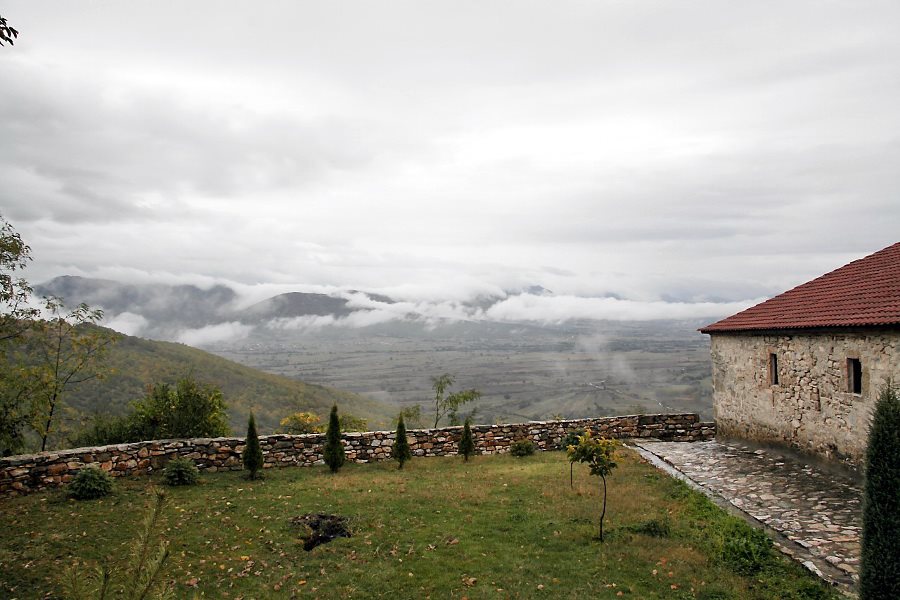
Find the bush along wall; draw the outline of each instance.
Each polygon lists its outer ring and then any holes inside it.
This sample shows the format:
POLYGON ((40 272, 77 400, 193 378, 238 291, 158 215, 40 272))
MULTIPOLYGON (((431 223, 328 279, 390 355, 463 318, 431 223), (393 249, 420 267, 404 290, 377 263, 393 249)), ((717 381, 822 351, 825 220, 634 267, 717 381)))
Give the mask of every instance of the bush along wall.
MULTIPOLYGON (((0 497, 23 494, 67 484, 79 470, 89 466, 98 467, 114 476, 141 475, 160 470, 173 458, 180 457, 192 460, 201 471, 242 470, 241 454, 245 446, 244 438, 200 438, 179 440, 161 440, 41 453, 0 458, 0 497)), ((476 454, 506 453, 515 440, 530 439, 539 451, 557 449, 569 430, 590 428, 595 436, 614 438, 655 438, 666 441, 700 441, 715 437, 715 424, 701 421, 696 413, 641 415, 495 425, 471 425, 476 454)), ((324 434, 291 435, 277 434, 258 438, 264 457, 264 468, 323 464, 324 434)), ((390 460, 395 434, 392 430, 341 434, 347 461, 361 463, 390 460)), ((433 429, 406 430, 413 456, 457 456, 462 426, 433 429)))

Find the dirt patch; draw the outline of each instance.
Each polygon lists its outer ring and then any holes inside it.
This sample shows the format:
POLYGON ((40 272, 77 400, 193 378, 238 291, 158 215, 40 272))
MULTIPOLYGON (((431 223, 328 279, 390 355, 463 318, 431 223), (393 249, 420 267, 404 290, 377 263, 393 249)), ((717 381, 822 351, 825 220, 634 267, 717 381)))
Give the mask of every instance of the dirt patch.
POLYGON ((316 514, 311 513, 292 518, 291 523, 301 529, 300 537, 303 541, 304 550, 310 551, 317 546, 331 541, 339 537, 351 537, 351 533, 347 525, 347 518, 338 515, 316 514))

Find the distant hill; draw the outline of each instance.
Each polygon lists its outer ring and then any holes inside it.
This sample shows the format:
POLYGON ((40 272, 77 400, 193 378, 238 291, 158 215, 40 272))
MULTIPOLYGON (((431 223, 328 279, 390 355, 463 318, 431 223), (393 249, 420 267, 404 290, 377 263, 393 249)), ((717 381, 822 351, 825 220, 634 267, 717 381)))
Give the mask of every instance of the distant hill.
POLYGON ((330 296, 325 294, 293 292, 283 294, 264 300, 249 307, 237 315, 238 319, 242 322, 249 323, 265 322, 278 318, 291 318, 303 316, 321 316, 332 315, 336 317, 348 316, 353 310, 347 307, 348 299, 330 296))
POLYGON ((147 384, 158 382, 174 382, 190 373, 199 381, 215 385, 222 391, 228 407, 230 425, 236 434, 244 433, 249 412, 252 406, 261 432, 272 432, 284 416, 297 411, 309 411, 326 417, 332 405, 337 402, 340 411, 368 419, 371 427, 388 426, 396 410, 387 405, 359 395, 263 372, 182 344, 154 341, 123 335, 111 349, 106 363, 115 372, 101 381, 89 381, 72 388, 65 402, 83 416, 98 413, 118 415, 127 412, 129 403, 144 396, 147 384))

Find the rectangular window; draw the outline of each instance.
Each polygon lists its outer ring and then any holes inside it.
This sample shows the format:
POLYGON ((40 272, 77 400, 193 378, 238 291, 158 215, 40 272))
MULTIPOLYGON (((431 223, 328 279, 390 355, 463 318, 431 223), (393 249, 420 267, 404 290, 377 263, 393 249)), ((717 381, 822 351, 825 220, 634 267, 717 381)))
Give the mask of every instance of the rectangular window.
POLYGON ((770 353, 769 356, 768 368, 769 370, 769 379, 770 385, 778 385, 779 383, 778 365, 777 354, 775 353, 770 353))
POLYGON ((856 394, 861 394, 862 390, 862 369, 860 359, 856 358, 847 358, 847 364, 848 392, 856 394))

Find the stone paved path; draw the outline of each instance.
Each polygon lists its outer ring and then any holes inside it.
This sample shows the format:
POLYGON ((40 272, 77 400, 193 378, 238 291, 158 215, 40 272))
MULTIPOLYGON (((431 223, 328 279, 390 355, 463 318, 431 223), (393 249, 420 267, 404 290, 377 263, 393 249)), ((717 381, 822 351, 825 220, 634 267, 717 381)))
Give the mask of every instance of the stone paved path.
POLYGON ((794 557, 815 573, 849 591, 855 590, 858 579, 862 487, 860 479, 843 470, 788 454, 776 449, 760 447, 741 442, 715 440, 691 443, 636 441, 637 445, 656 456, 697 484, 787 538, 775 543, 782 551, 794 557))

